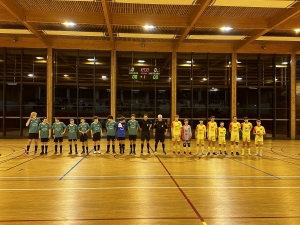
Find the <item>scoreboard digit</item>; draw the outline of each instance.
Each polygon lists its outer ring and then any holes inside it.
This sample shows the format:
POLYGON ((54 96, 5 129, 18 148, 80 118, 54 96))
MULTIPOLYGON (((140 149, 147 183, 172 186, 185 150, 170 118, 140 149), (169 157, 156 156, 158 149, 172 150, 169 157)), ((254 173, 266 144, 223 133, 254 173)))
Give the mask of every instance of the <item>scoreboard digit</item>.
POLYGON ((137 67, 130 67, 129 70, 129 79, 134 80, 158 80, 159 78, 160 72, 160 68, 151 66, 149 67, 144 66, 141 66, 137 67))

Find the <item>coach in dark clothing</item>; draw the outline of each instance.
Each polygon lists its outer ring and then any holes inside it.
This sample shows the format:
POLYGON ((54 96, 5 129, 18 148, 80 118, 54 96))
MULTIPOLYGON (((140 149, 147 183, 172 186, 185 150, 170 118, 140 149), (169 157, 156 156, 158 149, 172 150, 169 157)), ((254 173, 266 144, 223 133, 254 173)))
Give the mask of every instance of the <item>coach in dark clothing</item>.
POLYGON ((157 151, 157 147, 159 140, 162 144, 162 149, 164 154, 166 154, 165 149, 165 145, 164 140, 165 142, 165 136, 167 133, 167 124, 163 121, 162 120, 162 115, 160 114, 158 115, 158 119, 154 124, 153 129, 153 133, 155 137, 155 154, 157 151))

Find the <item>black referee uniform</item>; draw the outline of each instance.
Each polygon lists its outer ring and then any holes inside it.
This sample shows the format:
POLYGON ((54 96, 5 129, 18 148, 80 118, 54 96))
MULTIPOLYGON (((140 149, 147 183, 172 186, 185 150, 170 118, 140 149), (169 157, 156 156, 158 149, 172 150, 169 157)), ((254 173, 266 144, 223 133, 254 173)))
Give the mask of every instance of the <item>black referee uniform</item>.
POLYGON ((165 143, 164 145, 165 137, 165 133, 167 130, 167 126, 166 122, 162 121, 156 121, 153 128, 155 129, 155 152, 157 151, 157 147, 159 140, 162 144, 163 153, 166 154, 165 149, 165 143))
POLYGON ((151 121, 147 119, 148 120, 144 120, 144 119, 139 122, 139 125, 142 130, 141 135, 141 142, 142 140, 141 147, 141 154, 143 153, 144 143, 145 139, 147 142, 147 151, 148 149, 147 153, 150 154, 150 149, 149 151, 150 145, 149 147, 150 134, 150 130, 152 123, 151 121))

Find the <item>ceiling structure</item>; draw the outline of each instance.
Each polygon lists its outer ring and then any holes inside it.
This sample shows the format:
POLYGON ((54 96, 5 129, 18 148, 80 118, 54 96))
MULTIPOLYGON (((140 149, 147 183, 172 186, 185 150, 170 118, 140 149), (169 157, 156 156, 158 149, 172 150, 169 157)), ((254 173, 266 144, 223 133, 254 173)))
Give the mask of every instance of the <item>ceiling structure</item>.
POLYGON ((231 0, 101 0, 0 0, 0 47, 11 47, 44 48, 50 46, 54 48, 110 50, 114 49, 118 51, 203 52, 280 53, 295 53, 300 52, 300 3, 296 0, 253 0, 249 1, 231 0))

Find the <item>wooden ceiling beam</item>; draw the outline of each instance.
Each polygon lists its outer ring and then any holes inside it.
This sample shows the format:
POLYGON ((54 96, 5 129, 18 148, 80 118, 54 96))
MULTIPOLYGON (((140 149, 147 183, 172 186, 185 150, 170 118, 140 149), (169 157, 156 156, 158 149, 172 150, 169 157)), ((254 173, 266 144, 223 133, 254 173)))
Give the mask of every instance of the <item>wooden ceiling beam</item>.
POLYGON ((189 17, 188 23, 186 28, 181 31, 179 39, 174 42, 174 49, 176 50, 181 44, 183 42, 190 31, 195 25, 195 24, 199 19, 201 15, 207 7, 211 1, 212 0, 197 0, 195 4, 195 6, 191 13, 189 17))
POLYGON ((49 37, 45 36, 41 33, 40 32, 36 24, 35 23, 27 22, 24 21, 24 15, 23 10, 18 3, 14 0, 0 0, 0 5, 6 10, 20 22, 29 30, 36 36, 44 43, 48 46, 51 46, 51 41, 49 37))
POLYGON ((283 9, 281 10, 268 21, 268 27, 265 29, 254 30, 248 34, 248 38, 244 40, 236 42, 234 45, 233 49, 234 51, 238 51, 242 48, 254 41, 258 38, 282 24, 286 22, 292 18, 296 15, 300 13, 300 3, 295 3, 294 8, 288 9, 283 9))
POLYGON ((114 49, 114 39, 112 27, 111 22, 111 14, 110 10, 109 5, 108 5, 106 0, 101 0, 102 5, 104 14, 105 21, 108 31, 110 39, 110 41, 112 49, 114 49))

